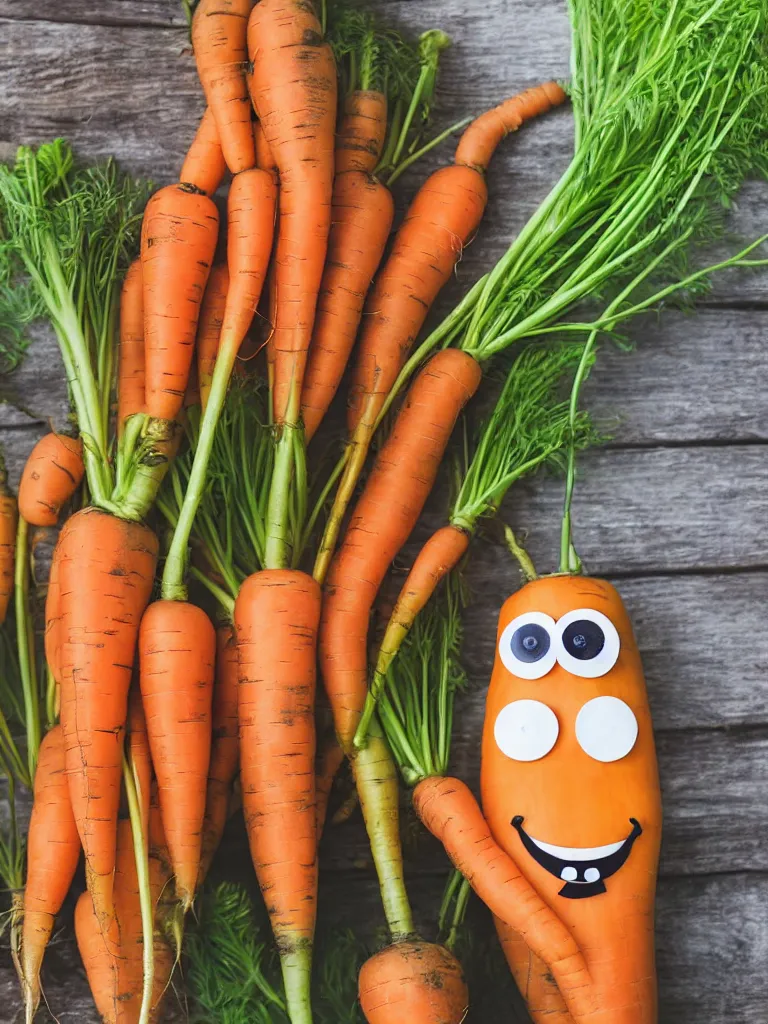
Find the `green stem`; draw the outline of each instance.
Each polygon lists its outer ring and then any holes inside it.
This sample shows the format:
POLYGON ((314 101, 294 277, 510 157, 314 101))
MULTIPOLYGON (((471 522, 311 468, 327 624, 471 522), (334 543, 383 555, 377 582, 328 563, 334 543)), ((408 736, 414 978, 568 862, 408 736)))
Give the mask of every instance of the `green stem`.
POLYGON ((190 568, 190 575, 197 579, 221 605, 227 612, 231 619, 234 611, 235 601, 231 593, 225 591, 212 581, 200 570, 193 564, 190 568))
POLYGON ((401 175, 411 166, 454 133, 466 127, 473 120, 470 116, 450 126, 400 163, 386 180, 387 187, 391 188, 401 175))
POLYGON ((531 582, 537 579, 538 575, 530 556, 523 546, 518 541, 510 525, 504 524, 504 533, 505 541, 509 550, 518 562, 525 578, 527 582, 531 582))
POLYGON ((41 739, 40 711, 37 690, 37 678, 35 664, 34 640, 29 607, 29 569, 28 546, 28 523, 19 515, 16 542, 15 581, 15 604, 17 639, 20 676, 24 701, 28 767, 30 780, 34 779, 41 739))
POLYGON ((450 930, 444 944, 447 949, 453 951, 457 942, 459 930, 463 924, 472 890, 470 884, 465 877, 461 876, 461 880, 457 898, 456 899, 452 921, 450 930))
POLYGON ((135 769, 123 755, 123 777, 130 818, 136 866, 142 924, 143 944, 143 983, 142 1000, 138 1024, 150 1024, 152 1017, 152 1006, 154 979, 154 911, 149 874, 149 861, 148 838, 145 832, 142 805, 143 801, 149 799, 149 794, 140 793, 140 781, 135 769))

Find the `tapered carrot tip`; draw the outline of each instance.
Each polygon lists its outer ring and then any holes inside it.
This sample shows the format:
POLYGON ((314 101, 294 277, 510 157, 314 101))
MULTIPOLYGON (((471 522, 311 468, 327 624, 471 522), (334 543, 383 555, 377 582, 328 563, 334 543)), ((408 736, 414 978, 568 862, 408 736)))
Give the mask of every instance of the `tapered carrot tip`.
POLYGON ((368 960, 362 967, 359 978, 359 1000, 368 1024, 403 1024, 417 1021, 421 1024, 461 1024, 468 1012, 469 996, 461 965, 446 947, 419 941, 410 941, 392 944, 368 960))

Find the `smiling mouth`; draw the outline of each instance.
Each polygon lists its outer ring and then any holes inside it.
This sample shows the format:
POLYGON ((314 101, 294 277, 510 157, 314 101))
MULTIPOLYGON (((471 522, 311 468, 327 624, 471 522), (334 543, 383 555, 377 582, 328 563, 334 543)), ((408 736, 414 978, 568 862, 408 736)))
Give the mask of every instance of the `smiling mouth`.
POLYGON ((519 815, 512 819, 511 825, 516 829, 527 852, 548 872, 565 883, 559 894, 565 898, 576 899, 592 897, 606 892, 605 880, 615 874, 624 864, 628 858, 635 842, 642 834, 642 828, 636 819, 629 818, 632 830, 624 840, 601 847, 585 848, 560 847, 537 840, 530 836, 523 827, 524 818, 519 815))

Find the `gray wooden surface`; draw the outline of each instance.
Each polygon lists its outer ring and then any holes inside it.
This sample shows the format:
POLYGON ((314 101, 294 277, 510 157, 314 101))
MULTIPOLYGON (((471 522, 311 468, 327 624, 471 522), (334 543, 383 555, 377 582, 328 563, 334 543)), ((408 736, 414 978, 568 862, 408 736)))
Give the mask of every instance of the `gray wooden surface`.
MULTIPOLYGON (((673 312, 634 326, 634 353, 604 352, 589 388, 592 408, 615 427, 610 447, 583 457, 575 510, 576 538, 587 568, 617 580, 633 616, 647 671, 656 724, 665 801, 665 834, 659 900, 658 941, 662 1024, 768 1024, 768 682, 768 633, 764 608, 768 585, 768 534, 765 517, 768 405, 763 350, 768 330, 768 290, 764 276, 731 274, 721 280, 703 310, 693 317, 673 312)), ((16 144, 65 135, 84 157, 115 156, 129 169, 163 183, 174 178, 203 106, 178 2, 166 0, 0 0, 0 156, 9 156, 16 144)), ((445 60, 438 116, 447 123, 541 79, 568 74, 568 26, 561 0, 376 0, 395 20, 418 28, 442 26, 456 41, 445 60)), ((566 164, 570 149, 570 115, 563 109, 507 142, 490 171, 491 206, 480 235, 467 252, 443 307, 497 257, 566 164)), ((454 767, 471 783, 477 780, 484 686, 491 666, 497 608, 517 582, 516 570, 489 541, 478 543, 468 576, 476 597, 466 619, 466 662, 473 684, 459 711, 454 767)), ((0 381, 0 432, 15 475, 48 416, 59 422, 67 410, 60 365, 51 339, 41 332, 25 365, 14 377, 0 381)), ((359 820, 329 833, 323 852, 326 911, 369 932, 380 924, 372 872, 359 820)), ((542 477, 510 497, 504 516, 528 534, 529 547, 541 571, 555 567, 561 485, 542 477)), ((69 938, 61 937, 50 958, 46 987, 52 1010, 61 1021, 94 1021, 69 938)), ((411 852, 410 880, 419 917, 425 924, 433 917, 446 865, 437 847, 422 838, 411 852)), ((768 191, 756 184, 746 188, 733 218, 734 232, 750 236, 768 230, 768 191)), ((0 976, 0 1022, 13 1020, 17 1003, 12 973, 5 961, 0 976)), ((241 872, 247 859, 237 828, 230 835, 224 856, 241 872)), ((502 1009, 489 1024, 503 1024, 512 1017, 502 1009)))

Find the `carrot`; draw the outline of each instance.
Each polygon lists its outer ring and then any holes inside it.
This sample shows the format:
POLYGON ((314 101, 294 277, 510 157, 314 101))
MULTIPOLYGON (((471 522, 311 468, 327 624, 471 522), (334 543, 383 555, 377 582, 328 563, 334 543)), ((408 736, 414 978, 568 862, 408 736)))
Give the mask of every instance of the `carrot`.
POLYGON ((140 685, 152 758, 157 778, 162 819, 176 881, 176 891, 186 910, 193 903, 199 873, 207 780, 211 745, 211 710, 216 642, 215 631, 207 615, 199 608, 186 602, 161 600, 151 604, 143 616, 139 637, 140 685))
POLYGON ((147 204, 142 225, 141 246, 145 335, 146 377, 146 408, 151 417, 167 420, 174 420, 181 409, 192 362, 199 310, 213 259, 218 233, 218 212, 212 200, 191 186, 177 184, 165 187, 154 194, 147 204))
POLYGON ((364 963, 359 978, 359 997, 362 1010, 369 1024, 399 1024, 406 1021, 421 1024, 462 1024, 468 1011, 469 999, 467 987, 460 964, 445 947, 419 941, 392 944, 364 963))
POLYGON ((46 662, 57 687, 60 691, 62 675, 61 666, 61 626, 62 618, 59 573, 59 559, 56 555, 54 547, 54 555, 51 560, 50 570, 45 605, 45 623, 44 646, 46 662))
POLYGON ((127 704, 140 620, 151 594, 158 549, 156 537, 146 526, 122 520, 92 507, 75 514, 64 525, 54 555, 59 588, 59 626, 61 690, 61 722, 66 748, 66 762, 72 805, 86 860, 86 878, 100 921, 105 922, 112 914, 112 886, 122 763, 122 743, 127 714, 127 704))
POLYGON ((179 177, 179 181, 211 196, 215 193, 221 184, 226 168, 219 132, 214 115, 210 107, 206 107, 192 143, 186 155, 179 177))
POLYGON ((123 282, 120 304, 120 335, 119 339, 117 395, 118 402, 117 421, 118 435, 122 434, 127 419, 131 416, 145 411, 145 366, 143 280, 141 260, 137 259, 130 265, 123 282))
POLYGON ((229 169, 233 175, 252 168, 257 164, 251 125, 251 110, 244 69, 248 58, 247 29, 252 0, 200 0, 192 20, 191 35, 198 72, 208 104, 216 122, 223 155, 229 169))
POLYGON ((64 742, 61 726, 54 726, 43 739, 40 748, 34 790, 34 801, 27 836, 27 873, 24 900, 24 912, 22 936, 22 963, 25 988, 26 1020, 31 1023, 40 1000, 40 969, 55 921, 70 887, 76 870, 81 848, 70 799, 66 775, 64 742))
POLYGON ((337 135, 335 155, 335 172, 337 176, 348 171, 358 171, 373 175, 381 157, 387 133, 387 96, 375 89, 359 89, 345 97, 342 116, 337 135))
POLYGON ((72 496, 82 480, 84 474, 83 449, 82 441, 52 432, 43 436, 36 444, 26 462, 19 487, 18 506, 20 515, 33 526, 51 526, 56 525, 62 507, 72 496))
POLYGON ((216 672, 212 708, 212 738, 210 762, 208 773, 205 817, 203 831, 201 864, 198 885, 204 880, 221 840, 226 823, 232 786, 237 773, 239 758, 238 697, 238 671, 237 648, 233 630, 230 625, 217 628, 216 672))
POLYGON ((142 832, 145 838, 148 834, 151 792, 153 776, 153 769, 146 721, 142 704, 140 689, 132 688, 129 697, 128 713, 127 750, 129 763, 131 767, 141 813, 142 832))
POLYGON ((330 568, 320 634, 320 664, 339 739, 346 752, 350 752, 367 696, 367 640, 369 615, 377 592, 389 566, 413 529, 435 480, 439 464, 458 415, 479 384, 480 367, 470 356, 452 348, 437 353, 419 374, 396 421, 393 431, 380 453, 352 517, 342 545, 330 568))
POLYGON ((264 570, 247 578, 236 600, 234 616, 239 662, 238 710, 240 727, 241 782, 244 811, 253 863, 266 903, 281 962, 289 1015, 293 1024, 311 1023, 310 981, 318 881, 315 782, 315 741, 314 708, 316 673, 316 642, 321 602, 320 587, 306 574, 291 570, 264 570))
POLYGON ((531 952, 523 938, 496 917, 494 921, 501 945, 518 989, 527 1006, 528 1011, 534 1024, 573 1024, 573 1020, 566 1006, 562 996, 546 964, 531 952))
POLYGON ((280 226, 275 263, 277 303, 274 341, 275 363, 274 400, 275 422, 297 424, 302 385, 330 228, 337 84, 331 48, 322 39, 321 26, 307 0, 261 0, 252 10, 248 24, 248 52, 252 65, 248 89, 280 176, 280 226))
POLYGON ((17 502, 7 485, 7 475, 2 455, 0 453, 0 626, 5 620, 9 604, 14 592, 16 538, 18 514, 17 502))
POLYGON ((219 264, 212 268, 202 302, 198 324, 196 344, 197 364, 197 374, 201 405, 204 411, 208 402, 224 316, 229 286, 229 272, 226 264, 219 264))
POLYGON ((263 128, 259 120, 254 120, 252 125, 254 142, 256 154, 256 166, 261 169, 268 171, 274 175, 277 182, 277 165, 269 145, 264 134, 263 128))
POLYGON ((320 751, 318 760, 319 762, 316 774, 316 802, 318 843, 322 835, 325 825, 330 796, 335 778, 345 759, 344 753, 335 735, 333 734, 328 736, 320 751))
MULTIPOLYGON (((595 1006, 585 1013, 571 987, 555 975, 573 1020, 590 1024, 650 1024, 656 1020, 656 987, 654 967, 653 907, 661 831, 661 806, 651 718, 640 658, 627 612, 616 590, 606 581, 562 574, 535 580, 507 600, 500 613, 496 660, 488 694, 483 739, 481 786, 484 811, 494 839, 517 864, 520 875, 581 949, 590 978, 588 990, 595 1006), (532 701, 538 718, 521 720, 520 701, 532 701), (518 755, 516 742, 522 727, 531 745, 518 755)), ((519 923, 507 918, 536 954, 551 967, 553 945, 535 945, 519 923)))

